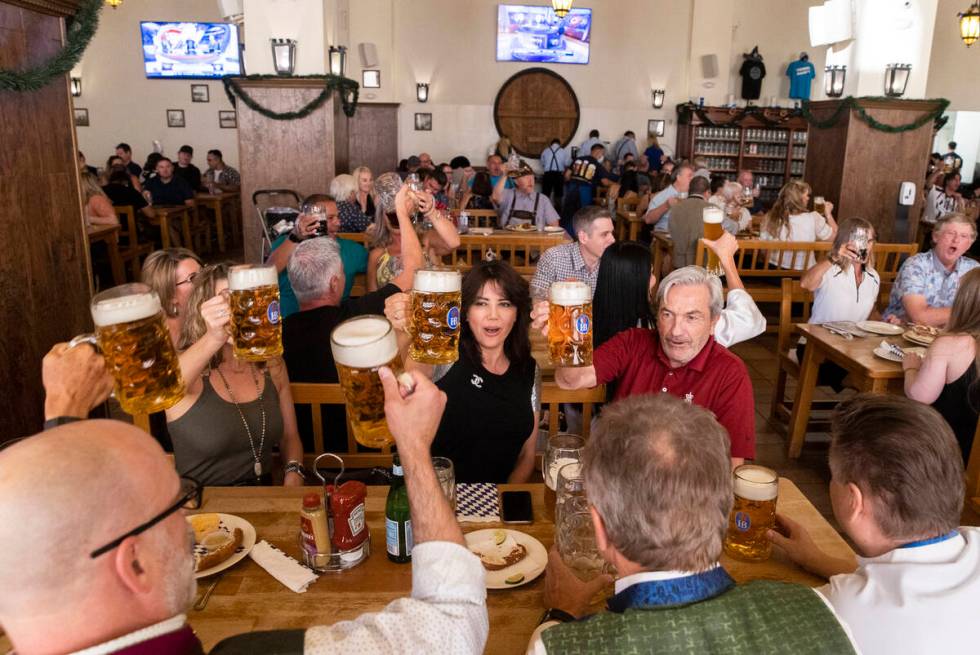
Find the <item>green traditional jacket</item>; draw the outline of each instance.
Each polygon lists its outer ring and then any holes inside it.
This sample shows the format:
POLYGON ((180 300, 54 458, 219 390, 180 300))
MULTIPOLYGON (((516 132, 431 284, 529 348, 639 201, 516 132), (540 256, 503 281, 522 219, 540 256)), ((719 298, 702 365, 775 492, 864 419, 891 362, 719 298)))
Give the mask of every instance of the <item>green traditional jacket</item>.
POLYGON ((541 637, 549 655, 580 654, 639 654, 702 655, 712 653, 731 655, 847 655, 855 653, 853 645, 836 617, 814 590, 801 585, 769 581, 756 581, 732 587, 716 596, 688 604, 631 607, 622 612, 604 612, 583 620, 554 626, 542 632, 541 637))

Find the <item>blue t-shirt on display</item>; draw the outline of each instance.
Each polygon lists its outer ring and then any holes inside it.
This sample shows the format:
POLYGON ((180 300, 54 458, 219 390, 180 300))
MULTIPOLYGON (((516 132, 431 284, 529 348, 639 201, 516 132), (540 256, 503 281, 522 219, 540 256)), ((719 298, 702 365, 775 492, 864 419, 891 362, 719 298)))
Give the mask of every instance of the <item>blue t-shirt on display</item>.
POLYGON ((794 99, 809 100, 811 91, 811 83, 815 76, 815 70, 813 65, 809 61, 797 60, 788 65, 786 74, 790 80, 790 90, 789 97, 794 99))

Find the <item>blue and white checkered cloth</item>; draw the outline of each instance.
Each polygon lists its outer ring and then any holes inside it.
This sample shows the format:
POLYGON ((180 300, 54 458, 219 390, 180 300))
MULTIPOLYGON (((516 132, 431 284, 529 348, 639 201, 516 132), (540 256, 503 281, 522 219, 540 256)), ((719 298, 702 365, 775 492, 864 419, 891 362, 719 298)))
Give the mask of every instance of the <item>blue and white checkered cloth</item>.
POLYGON ((459 522, 498 522, 500 518, 498 491, 497 485, 493 483, 460 483, 456 485, 457 508, 456 513, 459 522))

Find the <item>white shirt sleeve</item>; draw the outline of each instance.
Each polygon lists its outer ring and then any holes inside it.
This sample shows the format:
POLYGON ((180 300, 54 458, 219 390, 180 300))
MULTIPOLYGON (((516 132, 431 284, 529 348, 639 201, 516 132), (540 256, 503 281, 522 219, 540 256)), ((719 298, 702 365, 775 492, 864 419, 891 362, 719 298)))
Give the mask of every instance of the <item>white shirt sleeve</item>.
POLYGON ((489 630, 487 610, 484 569, 478 558, 459 544, 447 542, 425 542, 412 549, 412 597, 395 600, 380 612, 364 614, 357 619, 308 629, 305 634, 304 655, 369 652, 374 653, 404 653, 408 647, 413 652, 480 655, 483 651, 489 630))
POLYGON ((739 221, 738 220, 740 232, 746 230, 751 226, 752 220, 752 216, 747 208, 742 208, 740 212, 739 221))
POLYGON ((827 221, 825 216, 815 212, 810 212, 814 217, 816 240, 828 240, 833 233, 833 229, 827 221))
POLYGON ((766 320, 749 294, 744 289, 734 289, 728 292, 726 305, 714 329, 715 340, 720 344, 726 347, 748 340, 763 333, 766 328, 766 320))

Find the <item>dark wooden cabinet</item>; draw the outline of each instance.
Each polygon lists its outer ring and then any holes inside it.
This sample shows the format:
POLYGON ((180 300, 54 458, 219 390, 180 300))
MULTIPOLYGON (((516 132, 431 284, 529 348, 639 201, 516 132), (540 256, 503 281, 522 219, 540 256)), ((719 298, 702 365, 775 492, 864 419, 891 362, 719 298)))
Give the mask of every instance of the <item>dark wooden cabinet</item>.
POLYGON ((758 114, 744 114, 741 109, 732 110, 724 107, 706 107, 699 110, 703 117, 681 105, 678 110, 677 158, 705 157, 709 170, 734 181, 739 171, 745 169, 753 172, 756 184, 760 187, 760 199, 767 205, 772 204, 787 179, 804 177, 808 143, 808 125, 801 117, 787 114, 784 109, 760 110, 758 114))

